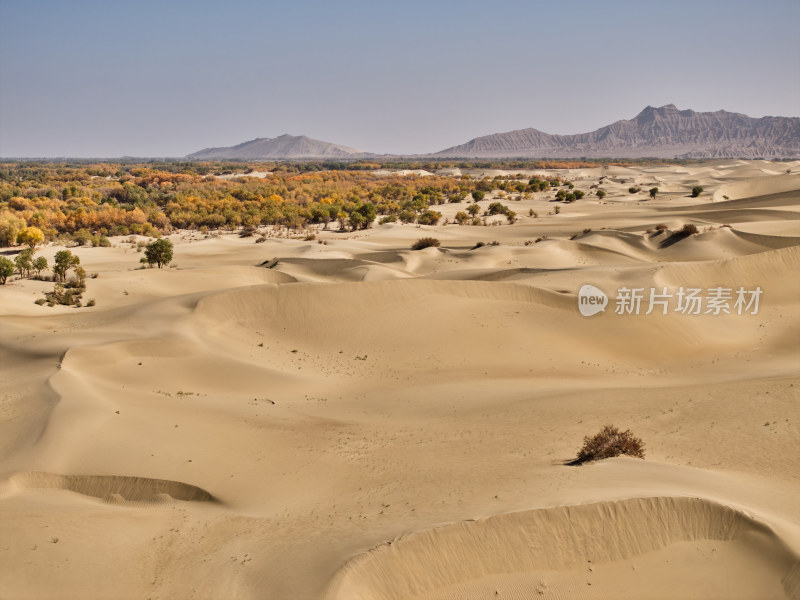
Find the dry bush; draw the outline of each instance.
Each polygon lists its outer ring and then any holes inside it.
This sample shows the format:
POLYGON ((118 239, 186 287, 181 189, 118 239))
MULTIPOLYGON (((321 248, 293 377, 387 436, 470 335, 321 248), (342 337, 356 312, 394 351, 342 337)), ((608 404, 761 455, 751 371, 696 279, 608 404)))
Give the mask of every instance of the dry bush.
POLYGON ((256 227, 253 225, 246 225, 239 231, 239 237, 242 238, 252 237, 256 232, 256 227))
POLYGON ((411 247, 412 250, 419 250, 430 247, 440 247, 440 242, 438 239, 430 237, 424 237, 417 240, 411 247))
POLYGON ((620 431, 614 426, 606 425, 593 437, 584 436, 584 443, 573 463, 578 465, 587 462, 620 456, 621 454, 644 459, 644 444, 640 438, 636 437, 628 430, 620 431))

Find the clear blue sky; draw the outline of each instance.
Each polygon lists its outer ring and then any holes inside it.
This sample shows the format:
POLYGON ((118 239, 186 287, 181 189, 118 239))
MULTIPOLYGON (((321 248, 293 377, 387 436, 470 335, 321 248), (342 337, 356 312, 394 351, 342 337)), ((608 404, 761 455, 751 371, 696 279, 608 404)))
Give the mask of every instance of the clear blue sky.
POLYGON ((725 1, 567 0, 423 1, 327 0, 209 2, 204 0, 0 0, 0 156, 181 156, 208 146, 231 145, 257 137, 301 134, 373 152, 420 153, 436 151, 481 135, 528 127, 561 134, 586 132, 622 118, 633 118, 644 106, 670 103, 700 111, 724 109, 754 116, 800 116, 800 2, 796 0, 725 1))

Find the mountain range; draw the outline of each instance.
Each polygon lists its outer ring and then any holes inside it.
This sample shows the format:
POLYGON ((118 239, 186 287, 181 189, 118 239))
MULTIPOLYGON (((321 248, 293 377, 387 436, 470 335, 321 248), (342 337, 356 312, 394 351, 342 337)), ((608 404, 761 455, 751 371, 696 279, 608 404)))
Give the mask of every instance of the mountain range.
MULTIPOLYGON (((631 120, 621 120, 588 133, 569 135, 553 135, 531 128, 477 137, 465 143, 430 154, 415 156, 429 158, 554 158, 601 157, 633 158, 640 157, 673 158, 800 158, 800 117, 773 117, 751 118, 746 115, 722 110, 714 112, 696 112, 692 110, 679 110, 673 103, 658 108, 648 106, 631 120)), ((211 148, 190 154, 187 158, 198 160, 250 159, 293 159, 326 158, 354 159, 374 157, 378 155, 301 136, 282 135, 276 138, 260 138, 231 147, 211 148)))

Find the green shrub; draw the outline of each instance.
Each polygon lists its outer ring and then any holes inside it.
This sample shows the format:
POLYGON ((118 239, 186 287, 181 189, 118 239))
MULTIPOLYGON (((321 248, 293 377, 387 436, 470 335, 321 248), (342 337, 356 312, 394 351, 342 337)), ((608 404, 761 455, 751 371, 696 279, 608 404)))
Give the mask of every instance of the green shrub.
POLYGON ((416 221, 422 225, 437 225, 442 216, 440 212, 428 210, 420 214, 416 221))
POLYGON ((466 212, 462 211, 458 211, 460 212, 457 212, 454 218, 455 222, 456 222, 460 225, 464 225, 466 222, 470 220, 469 216, 466 212))
POLYGON ((8 277, 12 276, 15 270, 15 266, 13 262, 4 256, 0 256, 0 284, 4 285, 6 282, 8 277))
POLYGON ((694 198, 698 197, 703 191, 703 187, 699 186, 696 186, 692 188, 691 196, 694 198))

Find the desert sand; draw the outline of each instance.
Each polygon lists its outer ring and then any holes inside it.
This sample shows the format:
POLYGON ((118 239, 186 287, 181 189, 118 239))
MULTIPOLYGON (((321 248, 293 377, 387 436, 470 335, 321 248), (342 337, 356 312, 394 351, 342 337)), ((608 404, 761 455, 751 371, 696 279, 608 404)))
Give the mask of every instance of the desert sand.
MULTIPOLYGON (((175 259, 170 269, 139 269, 139 253, 123 238, 113 238, 113 248, 73 248, 90 274, 86 298, 96 298, 96 307, 42 307, 33 303, 52 283, 14 278, 0 292, 0 598, 246 598, 344 600, 524 598, 800 598, 800 163, 724 161, 700 165, 558 171, 586 192, 603 177, 604 200, 590 194, 553 215, 552 192, 508 204, 521 217, 515 225, 433 227, 389 224, 354 233, 318 232, 316 241, 275 236, 262 243, 230 233, 210 237, 188 232, 174 233, 175 259), (620 288, 762 290, 758 312, 617 314, 613 299, 620 288), (631 431, 646 443, 646 459, 622 457, 570 467, 581 442, 608 423, 631 431), (593 284, 611 297, 605 311, 587 318, 578 311, 578 289, 593 284), (423 236, 437 237, 442 246, 412 252, 411 243, 423 236), (655 225, 674 231, 688 223, 700 233, 679 240, 655 225), (705 189, 698 199, 687 196, 695 184, 705 189), (661 190, 655 200, 646 200, 651 186, 661 190)), ((450 221, 463 204, 438 207, 450 221)), ((38 250, 50 259, 59 248, 51 245, 38 250)))

